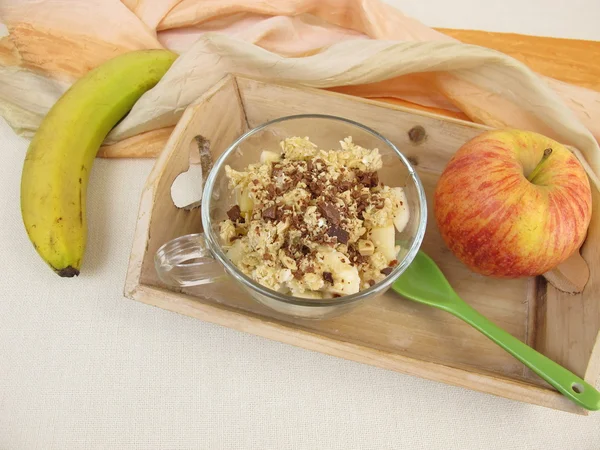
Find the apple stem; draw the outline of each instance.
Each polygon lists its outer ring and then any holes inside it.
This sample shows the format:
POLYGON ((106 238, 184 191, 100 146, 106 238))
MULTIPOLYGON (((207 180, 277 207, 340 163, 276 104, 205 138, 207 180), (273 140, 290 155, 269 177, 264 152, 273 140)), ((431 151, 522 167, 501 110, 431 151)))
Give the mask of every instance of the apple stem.
POLYGON ((541 169, 543 164, 548 158, 551 154, 552 152, 552 148, 546 148, 540 161, 531 173, 527 178, 528 181, 532 182, 535 177, 539 172, 541 169))

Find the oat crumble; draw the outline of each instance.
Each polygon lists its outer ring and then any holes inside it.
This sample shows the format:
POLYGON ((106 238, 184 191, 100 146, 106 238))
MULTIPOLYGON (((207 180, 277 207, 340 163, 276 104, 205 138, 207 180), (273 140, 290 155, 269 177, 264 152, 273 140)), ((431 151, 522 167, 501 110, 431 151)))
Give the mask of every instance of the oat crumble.
POLYGON ((329 298, 355 293, 376 283, 388 275, 397 263, 396 256, 400 248, 395 245, 395 229, 401 231, 408 219, 408 209, 402 188, 385 186, 379 181, 377 172, 383 165, 378 149, 369 150, 354 144, 350 136, 340 142, 341 150, 321 150, 306 137, 292 137, 280 142, 281 152, 263 151, 259 163, 251 164, 242 172, 225 166, 231 189, 235 190, 237 203, 227 213, 228 218, 220 224, 220 236, 228 257, 243 272, 264 286, 292 296, 311 298, 329 298))

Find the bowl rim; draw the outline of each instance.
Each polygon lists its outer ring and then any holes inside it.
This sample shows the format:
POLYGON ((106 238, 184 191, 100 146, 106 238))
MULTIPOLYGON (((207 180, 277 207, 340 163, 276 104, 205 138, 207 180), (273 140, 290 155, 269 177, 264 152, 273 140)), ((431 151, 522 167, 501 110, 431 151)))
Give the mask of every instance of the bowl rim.
POLYGON ((387 290, 394 281, 402 274, 414 259, 422 243, 425 233, 427 222, 427 203, 424 189, 421 180, 409 161, 390 140, 378 132, 367 126, 353 120, 337 116, 324 114, 297 114, 280 117, 263 123, 249 130, 236 139, 215 161, 205 181, 201 201, 201 214, 204 236, 213 255, 223 266, 227 272, 243 285, 271 299, 298 306, 322 307, 347 304, 359 301, 369 297, 373 294, 387 290), (245 274, 233 264, 225 254, 211 225, 210 208, 213 187, 217 176, 230 154, 234 152, 239 145, 251 136, 268 127, 278 123, 298 119, 320 119, 340 121, 357 127, 381 140, 394 150, 407 169, 409 176, 416 185, 420 212, 420 219, 414 240, 403 259, 395 266, 391 273, 382 280, 366 289, 353 294, 327 299, 309 299, 283 294, 260 284, 245 274))

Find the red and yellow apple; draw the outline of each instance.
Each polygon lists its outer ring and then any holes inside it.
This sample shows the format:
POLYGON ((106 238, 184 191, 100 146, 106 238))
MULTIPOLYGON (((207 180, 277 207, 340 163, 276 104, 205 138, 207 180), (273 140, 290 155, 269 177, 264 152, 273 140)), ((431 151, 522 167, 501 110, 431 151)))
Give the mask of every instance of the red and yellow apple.
POLYGON ((555 267, 574 253, 584 241, 591 216, 592 199, 589 180, 580 162, 565 146, 545 136, 532 132, 509 129, 487 131, 464 144, 451 159, 438 181, 435 193, 435 213, 438 227, 445 242, 458 259, 475 272, 489 276, 511 278, 540 275, 555 267))

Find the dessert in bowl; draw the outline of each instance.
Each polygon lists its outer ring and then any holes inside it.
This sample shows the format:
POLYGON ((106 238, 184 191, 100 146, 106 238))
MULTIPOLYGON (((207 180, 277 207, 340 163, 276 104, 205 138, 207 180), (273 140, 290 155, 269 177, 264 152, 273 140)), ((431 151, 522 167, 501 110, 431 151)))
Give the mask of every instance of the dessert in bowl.
POLYGON ((207 177, 202 198, 202 221, 204 233, 180 237, 164 245, 156 254, 157 270, 162 280, 170 284, 186 286, 222 281, 219 265, 258 301, 284 314, 306 318, 323 318, 342 313, 364 301, 382 295, 411 262, 422 241, 426 224, 427 208, 422 184, 409 162, 391 142, 368 127, 339 117, 320 115, 300 115, 280 118, 257 127, 243 135, 219 156, 207 177))

